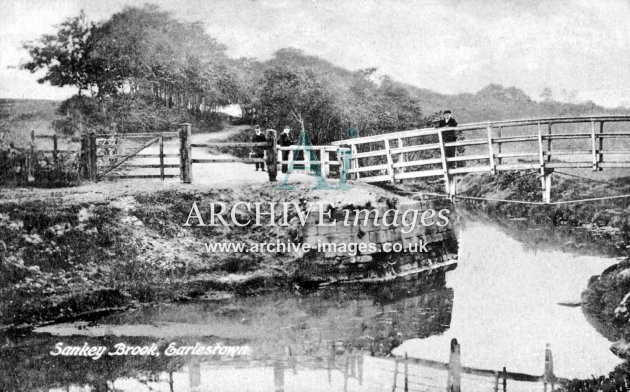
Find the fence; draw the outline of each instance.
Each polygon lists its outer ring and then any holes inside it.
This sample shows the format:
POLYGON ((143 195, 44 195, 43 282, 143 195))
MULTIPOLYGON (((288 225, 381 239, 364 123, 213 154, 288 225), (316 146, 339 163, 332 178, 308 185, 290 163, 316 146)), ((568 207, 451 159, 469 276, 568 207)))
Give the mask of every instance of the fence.
POLYGON ((340 158, 338 151, 338 147, 322 145, 320 146, 306 146, 292 145, 294 146, 277 147, 278 153, 278 158, 277 163, 280 165, 288 165, 292 162, 294 166, 303 166, 306 170, 318 172, 320 169, 324 179, 331 175, 331 168, 338 167, 341 165, 340 158))
POLYGON ((447 193, 455 194, 453 177, 462 174, 513 170, 536 170, 540 172, 544 202, 550 202, 551 174, 555 168, 591 168, 596 171, 605 168, 630 168, 630 132, 604 130, 606 123, 630 122, 630 116, 591 116, 583 117, 545 118, 466 124, 456 128, 437 128, 419 129, 332 142, 336 146, 348 146, 352 151, 352 167, 349 171, 356 180, 367 182, 396 182, 407 179, 434 177, 443 177, 447 193), (571 129, 585 125, 586 129, 571 129))

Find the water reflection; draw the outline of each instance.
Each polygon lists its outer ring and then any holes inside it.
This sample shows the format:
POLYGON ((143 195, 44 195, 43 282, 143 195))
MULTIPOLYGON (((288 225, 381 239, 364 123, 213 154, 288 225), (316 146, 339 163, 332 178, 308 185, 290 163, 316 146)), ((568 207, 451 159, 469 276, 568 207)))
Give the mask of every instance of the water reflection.
POLYGON ((450 326, 453 290, 445 287, 445 276, 443 272, 422 278, 383 286, 336 288, 301 294, 279 292, 259 296, 236 298, 226 301, 198 302, 182 304, 165 304, 131 313, 106 317, 96 325, 81 323, 65 324, 41 328, 34 334, 24 337, 6 337, 13 343, 0 351, 3 377, 0 390, 45 390, 60 387, 66 390, 85 385, 82 390, 102 391, 115 390, 205 390, 211 386, 224 390, 243 390, 244 384, 251 390, 281 390, 300 379, 294 386, 309 385, 295 390, 340 390, 362 386, 364 381, 364 359, 388 355, 392 349, 408 339, 442 333, 450 326), (157 344, 162 354, 170 343, 178 346, 211 345, 250 346, 252 355, 230 357, 215 355, 170 357, 106 356, 94 361, 85 357, 53 357, 49 353, 57 342, 75 346, 106 346, 111 350, 118 343, 134 346, 157 344))

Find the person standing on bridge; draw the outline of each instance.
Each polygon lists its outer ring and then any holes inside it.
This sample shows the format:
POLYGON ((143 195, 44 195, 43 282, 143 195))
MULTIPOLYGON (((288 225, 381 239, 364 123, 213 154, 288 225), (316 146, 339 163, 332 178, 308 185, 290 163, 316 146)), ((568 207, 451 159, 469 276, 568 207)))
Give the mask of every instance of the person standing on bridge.
MULTIPOLYGON (((456 120, 453 118, 450 110, 444 110, 443 117, 437 123, 437 128, 441 128, 446 127, 452 128, 457 127, 458 124, 456 120)), ((449 143, 456 142, 458 138, 458 133, 454 130, 450 129, 448 130, 442 131, 442 138, 444 143, 449 143)), ((445 147, 445 154, 447 159, 450 158, 455 157, 457 147, 445 147)), ((457 163, 455 166, 458 167, 457 163)))
MULTIPOLYGON (((263 143, 267 141, 266 136, 262 133, 260 125, 256 125, 254 129, 255 133, 252 138, 252 143, 263 143)), ((259 159, 263 159, 265 155, 265 151, 263 146, 254 146, 253 149, 253 157, 259 159)), ((255 169, 257 172, 260 166, 261 171, 265 171, 264 162, 255 162, 255 169)))
MULTIPOLYGON (((278 144, 283 147, 287 147, 293 145, 293 142, 290 136, 290 129, 287 125, 283 130, 283 131, 280 135, 278 140, 278 144)), ((286 173, 288 170, 288 165, 289 155, 290 151, 286 150, 282 150, 282 161, 284 162, 281 169, 282 173, 286 173)))

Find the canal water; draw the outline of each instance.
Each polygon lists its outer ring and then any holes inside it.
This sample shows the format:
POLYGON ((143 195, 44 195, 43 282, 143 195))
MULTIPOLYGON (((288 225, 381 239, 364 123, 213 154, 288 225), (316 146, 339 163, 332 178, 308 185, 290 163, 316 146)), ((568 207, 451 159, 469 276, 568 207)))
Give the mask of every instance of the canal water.
MULTIPOLYGON (((461 346, 461 359, 464 366, 496 370, 506 367, 508 371, 539 375, 543 373, 545 344, 552 344, 555 375, 567 378, 606 374, 622 361, 609 351, 610 343, 588 322, 580 307, 561 307, 557 302, 578 302, 589 278, 614 263, 616 259, 571 254, 516 241, 505 230, 487 223, 469 222, 459 231, 459 264, 455 270, 418 280, 384 286, 336 288, 305 293, 278 292, 248 297, 234 297, 226 293, 203 301, 166 304, 109 316, 92 323, 82 322, 42 327, 26 337, 10 337, 0 351, 1 389, 67 391, 152 391, 233 391, 344 391, 392 390, 395 365, 389 352, 448 363, 451 338, 456 338, 461 346), (104 346, 114 352, 116 345, 159 347, 160 356, 104 356, 97 360, 49 355, 60 342, 64 346, 104 346), (167 345, 219 347, 212 355, 165 356, 167 345), (228 347, 247 348, 249 355, 225 356, 228 347)), ((446 373, 410 365, 409 390, 443 390, 446 384, 446 373)), ((467 390, 492 390, 494 380, 468 380, 467 390)), ((526 386, 511 384, 509 390, 542 390, 540 385, 526 386)), ((400 365, 396 389, 403 390, 400 365)))

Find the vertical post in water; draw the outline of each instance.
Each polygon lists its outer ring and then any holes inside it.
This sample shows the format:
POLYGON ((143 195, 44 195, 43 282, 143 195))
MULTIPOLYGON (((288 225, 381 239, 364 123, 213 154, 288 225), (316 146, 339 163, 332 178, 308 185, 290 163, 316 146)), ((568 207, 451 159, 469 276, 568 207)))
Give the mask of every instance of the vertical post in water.
POLYGON ((165 177, 164 168, 164 149, 163 136, 160 136, 159 141, 159 152, 160 168, 160 172, 161 178, 163 181, 165 177))
POLYGON ((553 391, 555 386, 555 378, 553 368, 553 358, 550 344, 547 342, 545 349, 545 361, 543 379, 544 387, 544 391, 547 392, 547 384, 551 384, 551 391, 553 391))
POLYGON ((494 392, 498 392, 499 378, 500 378, 499 373, 500 372, 495 372, 495 379, 494 388, 494 392))
POLYGON ((270 183, 271 182, 277 182, 278 161, 277 138, 276 130, 272 129, 268 129, 266 132, 266 138, 268 142, 266 158, 267 170, 270 183))
POLYGON ((454 189, 451 188, 451 179, 449 173, 448 163, 447 160, 442 132, 440 129, 437 130, 440 148, 441 159, 442 163, 445 186, 446 193, 453 197, 454 194, 454 189))
POLYGON ((97 149, 96 134, 92 131, 89 135, 89 156, 90 178, 91 180, 96 181, 98 180, 97 176, 98 172, 97 161, 97 149))
POLYGON ((451 339, 449 365, 447 383, 447 392, 461 392, 461 369, 460 346, 457 341, 457 339, 451 339))
POLYGON ((55 166, 59 165, 58 164, 58 136, 59 135, 55 134, 53 136, 53 161, 55 166))
POLYGON ((398 357, 396 357, 395 362, 394 372, 392 386, 391 392, 395 392, 396 388, 396 384, 398 371, 398 365, 399 361, 398 357))
POLYGON ((282 361, 278 360, 277 359, 274 363, 273 367, 274 375, 274 380, 275 392, 283 392, 284 390, 284 366, 282 361))
POLYGON ((182 182, 187 183, 192 183, 191 159, 192 152, 191 141, 191 123, 182 123, 180 131, 180 177, 182 182))
POLYGON ((408 392, 408 356, 407 352, 405 352, 404 363, 404 392, 408 392))
POLYGON ((349 356, 351 355, 350 353, 346 353, 346 356, 344 366, 344 386, 343 391, 346 392, 347 392, 348 387, 349 369, 349 360, 350 360, 349 356))

